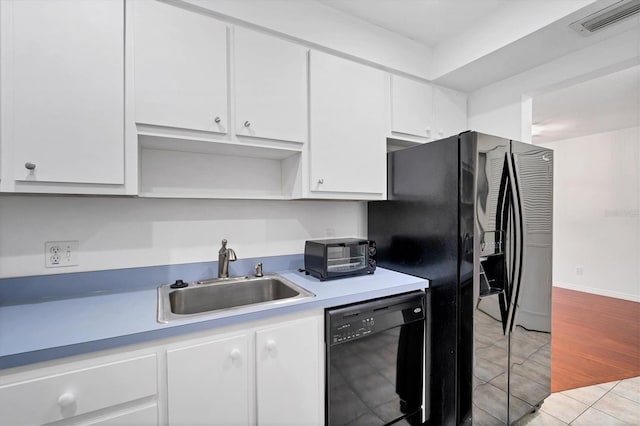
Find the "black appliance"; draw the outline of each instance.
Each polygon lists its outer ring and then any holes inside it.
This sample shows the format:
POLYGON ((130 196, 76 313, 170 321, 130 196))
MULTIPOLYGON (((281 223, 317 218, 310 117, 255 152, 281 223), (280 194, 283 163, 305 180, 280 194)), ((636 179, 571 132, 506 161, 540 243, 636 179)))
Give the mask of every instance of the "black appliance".
POLYGON ((368 202, 368 237, 377 241, 378 266, 430 279, 432 330, 431 373, 429 378, 431 415, 427 425, 477 424, 511 424, 541 405, 550 390, 550 364, 553 152, 541 147, 475 132, 466 132, 459 135, 397 151, 388 154, 388 201, 368 202))
POLYGON ((356 238, 337 238, 333 239, 307 240, 305 244, 304 260, 306 272, 321 280, 325 280, 350 276, 374 273, 376 266, 375 256, 376 252, 375 242, 356 238))
POLYGON ((329 309, 325 311, 326 373, 326 424, 330 426, 347 425, 422 425, 424 402, 424 380, 426 297, 423 290, 399 295, 329 309))

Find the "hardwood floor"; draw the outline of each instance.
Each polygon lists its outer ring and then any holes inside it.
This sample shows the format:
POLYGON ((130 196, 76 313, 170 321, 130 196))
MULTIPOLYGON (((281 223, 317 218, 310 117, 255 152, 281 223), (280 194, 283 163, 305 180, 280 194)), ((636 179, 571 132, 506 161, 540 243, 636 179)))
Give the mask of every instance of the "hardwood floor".
POLYGON ((552 322, 552 334, 551 391, 556 392, 633 377, 640 376, 640 303, 596 295, 554 287, 553 291, 552 322))

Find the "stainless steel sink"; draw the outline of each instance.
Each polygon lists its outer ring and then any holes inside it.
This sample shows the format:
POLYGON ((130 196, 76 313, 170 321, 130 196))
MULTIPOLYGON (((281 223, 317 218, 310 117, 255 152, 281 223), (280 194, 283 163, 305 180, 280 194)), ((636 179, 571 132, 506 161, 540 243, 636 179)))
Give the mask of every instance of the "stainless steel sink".
POLYGON ((281 304, 308 297, 314 297, 315 295, 281 276, 276 274, 266 274, 262 277, 248 277, 213 279, 189 284, 186 288, 172 289, 169 284, 158 288, 158 321, 164 323, 176 320, 205 315, 217 312, 242 308, 250 305, 281 304))

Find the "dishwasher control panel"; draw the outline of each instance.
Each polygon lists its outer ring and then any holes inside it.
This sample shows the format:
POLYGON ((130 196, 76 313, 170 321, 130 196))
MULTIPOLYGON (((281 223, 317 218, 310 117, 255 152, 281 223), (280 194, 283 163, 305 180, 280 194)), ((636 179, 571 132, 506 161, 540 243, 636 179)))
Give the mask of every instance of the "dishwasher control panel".
POLYGON ((350 322, 337 326, 333 332, 331 339, 332 343, 337 343, 363 336, 371 333, 375 324, 375 321, 373 317, 367 317, 369 318, 364 318, 358 321, 350 322))
POLYGON ((326 338, 327 343, 331 345, 339 344, 368 336, 369 334, 379 332, 411 322, 424 320, 425 316, 424 307, 424 292, 418 292, 389 298, 379 299, 358 304, 335 308, 327 311, 326 338))

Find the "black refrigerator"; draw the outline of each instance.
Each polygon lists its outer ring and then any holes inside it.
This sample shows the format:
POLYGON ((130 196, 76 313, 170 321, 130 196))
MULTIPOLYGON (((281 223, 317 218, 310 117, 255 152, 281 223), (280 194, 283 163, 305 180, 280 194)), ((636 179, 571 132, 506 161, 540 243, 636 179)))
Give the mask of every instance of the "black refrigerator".
POLYGON ((426 377, 428 425, 474 424, 479 425, 511 424, 538 408, 550 392, 553 152, 541 147, 475 132, 466 132, 448 138, 388 153, 387 161, 388 173, 387 201, 368 202, 368 238, 376 242, 378 266, 429 279, 431 298, 430 319, 428 328, 426 377))

